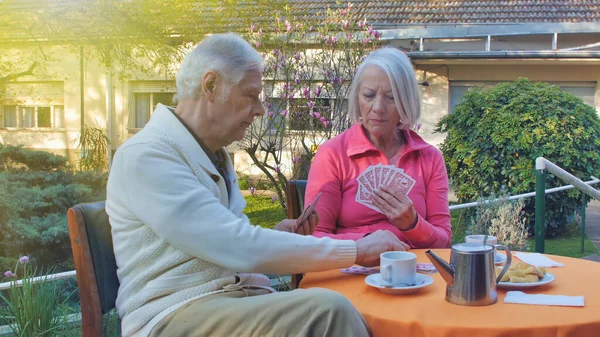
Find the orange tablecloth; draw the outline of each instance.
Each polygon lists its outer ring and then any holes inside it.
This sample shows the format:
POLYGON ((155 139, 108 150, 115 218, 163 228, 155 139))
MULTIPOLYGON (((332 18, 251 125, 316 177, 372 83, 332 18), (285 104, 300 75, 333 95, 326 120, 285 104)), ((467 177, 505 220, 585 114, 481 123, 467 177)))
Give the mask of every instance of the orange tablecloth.
MULTIPOLYGON (((337 270, 306 274, 300 285, 301 288, 321 287, 336 291, 346 296, 364 316, 371 328, 375 337, 405 336, 410 337, 441 337, 458 336, 462 337, 503 336, 517 337, 576 336, 600 336, 600 263, 552 255, 547 255, 554 260, 564 263, 566 267, 547 269, 557 277, 554 282, 539 287, 522 290, 527 293, 536 293, 578 296, 585 295, 585 307, 569 307, 505 304, 504 299, 507 290, 499 289, 497 303, 489 306, 473 307, 455 305, 445 301, 445 290, 446 284, 439 273, 430 274, 434 280, 433 284, 412 295, 387 295, 364 283, 365 275, 344 274, 337 270)), ((418 262, 430 262, 424 254, 425 250, 412 250, 417 256, 418 262)), ((450 253, 450 249, 434 249, 435 253, 448 260, 450 253)))

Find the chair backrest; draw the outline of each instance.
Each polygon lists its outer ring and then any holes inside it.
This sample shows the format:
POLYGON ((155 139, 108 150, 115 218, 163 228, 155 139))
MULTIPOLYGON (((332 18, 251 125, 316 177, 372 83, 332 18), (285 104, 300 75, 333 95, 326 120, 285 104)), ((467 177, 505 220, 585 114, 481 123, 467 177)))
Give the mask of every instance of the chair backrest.
MULTIPOLYGON (((288 219, 297 219, 303 211, 304 207, 304 200, 307 181, 305 180, 289 180, 287 186, 287 197, 288 219)), ((291 277, 291 285, 294 289, 298 288, 299 284, 303 277, 303 274, 293 274, 291 277)))
POLYGON ((78 204, 68 210, 68 223, 80 297, 82 316, 82 337, 101 337, 103 329, 102 320, 102 315, 114 308, 119 286, 117 275, 117 268, 113 248, 111 229, 105 207, 105 201, 99 202, 78 204))
POLYGON ((303 211, 304 207, 304 200, 307 180, 289 180, 287 188, 287 196, 288 218, 291 219, 297 219, 303 211))

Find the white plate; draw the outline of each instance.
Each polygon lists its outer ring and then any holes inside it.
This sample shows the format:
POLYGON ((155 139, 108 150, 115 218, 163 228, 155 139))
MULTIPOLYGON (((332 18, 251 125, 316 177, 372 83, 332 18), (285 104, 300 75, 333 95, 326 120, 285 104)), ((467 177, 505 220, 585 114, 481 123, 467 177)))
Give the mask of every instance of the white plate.
POLYGON ((384 293, 397 295, 406 294, 410 294, 416 292, 420 289, 428 286, 433 283, 433 279, 429 276, 418 273, 416 275, 416 281, 417 285, 409 287, 391 287, 382 285, 381 277, 379 273, 373 273, 375 274, 368 275, 365 279, 365 283, 370 286, 374 287, 378 289, 384 293))
POLYGON ((528 288, 535 287, 547 284, 552 282, 555 280, 555 276, 552 274, 548 272, 546 272, 546 273, 542 279, 537 282, 525 283, 519 283, 501 282, 497 283, 499 288, 513 289, 524 288, 528 288))

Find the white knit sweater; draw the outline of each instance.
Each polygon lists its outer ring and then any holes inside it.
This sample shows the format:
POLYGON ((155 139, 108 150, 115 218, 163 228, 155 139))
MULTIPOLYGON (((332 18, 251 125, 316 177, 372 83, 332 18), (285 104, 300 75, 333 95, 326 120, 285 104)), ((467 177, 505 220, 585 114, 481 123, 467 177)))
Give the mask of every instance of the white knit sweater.
POLYGON ((271 230, 251 225, 243 212, 245 200, 241 194, 231 161, 227 158, 226 166, 231 180, 231 197, 227 198, 226 185, 214 166, 192 135, 166 107, 159 104, 150 121, 144 129, 121 145, 114 157, 108 182, 106 209, 110 219, 120 286, 116 305, 122 320, 122 336, 147 336, 155 324, 171 312, 189 301, 211 293, 224 291, 222 287, 235 282, 234 274, 240 272, 285 274, 347 267, 355 263, 356 245, 353 241, 315 238, 271 230))

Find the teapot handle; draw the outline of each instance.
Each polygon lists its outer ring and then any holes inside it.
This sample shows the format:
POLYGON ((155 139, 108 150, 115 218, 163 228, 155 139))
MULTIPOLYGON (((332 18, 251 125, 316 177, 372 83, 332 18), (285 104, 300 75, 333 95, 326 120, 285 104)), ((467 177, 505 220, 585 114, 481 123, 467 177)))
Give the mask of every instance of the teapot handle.
POLYGON ((496 248, 503 248, 506 253, 507 259, 504 267, 500 273, 497 277, 496 282, 497 285, 509 268, 512 261, 512 256, 510 250, 506 246, 498 244, 494 244, 496 245, 492 245, 496 248))

